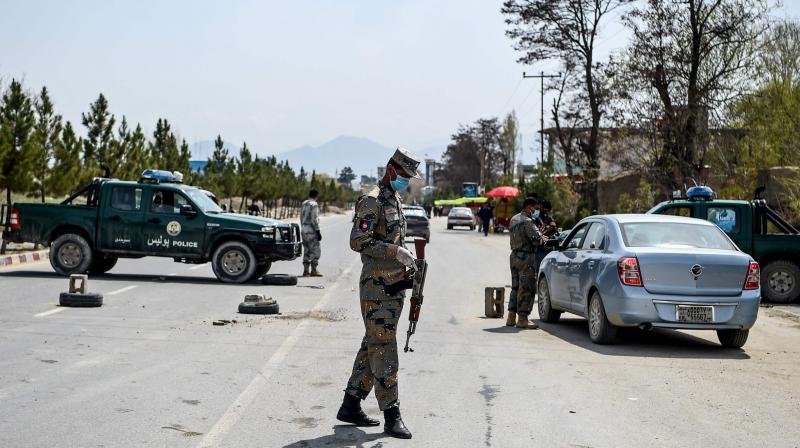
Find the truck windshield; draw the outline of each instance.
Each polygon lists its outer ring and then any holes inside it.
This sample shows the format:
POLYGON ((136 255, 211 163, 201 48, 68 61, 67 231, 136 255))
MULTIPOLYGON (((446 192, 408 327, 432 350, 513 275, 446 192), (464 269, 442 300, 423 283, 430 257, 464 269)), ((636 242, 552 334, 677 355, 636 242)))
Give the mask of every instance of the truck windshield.
POLYGON ((209 213, 221 213, 222 209, 208 197, 205 193, 198 189, 194 188, 187 188, 183 190, 204 212, 209 213))
POLYGON ((697 248, 731 250, 738 250, 717 226, 683 223, 651 222, 641 222, 639 223, 627 223, 621 224, 622 235, 626 247, 652 247, 675 248, 697 248))

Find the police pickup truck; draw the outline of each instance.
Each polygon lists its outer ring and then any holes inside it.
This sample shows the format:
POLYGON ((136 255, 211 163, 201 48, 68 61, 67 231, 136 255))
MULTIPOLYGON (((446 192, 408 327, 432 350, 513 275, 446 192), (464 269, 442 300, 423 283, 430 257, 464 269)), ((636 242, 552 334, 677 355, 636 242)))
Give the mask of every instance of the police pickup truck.
POLYGON ((147 256, 171 257, 177 262, 196 264, 211 262, 213 272, 220 281, 228 283, 242 283, 263 276, 270 269, 272 261, 296 259, 302 253, 299 226, 265 218, 226 213, 203 190, 182 184, 180 173, 146 169, 138 182, 98 178, 59 204, 21 203, 13 204, 9 212, 4 237, 15 242, 30 242, 50 245, 50 262, 56 272, 63 275, 78 273, 100 274, 111 270, 119 258, 139 258, 147 256))
POLYGON ((714 193, 708 186, 697 186, 688 189, 685 196, 661 203, 652 208, 648 213, 677 215, 698 218, 714 222, 732 239, 741 250, 751 255, 761 265, 761 290, 764 297, 773 302, 790 302, 800 298, 800 232, 769 207, 761 195, 763 188, 756 190, 753 201, 735 200, 719 200, 714 198, 714 193))

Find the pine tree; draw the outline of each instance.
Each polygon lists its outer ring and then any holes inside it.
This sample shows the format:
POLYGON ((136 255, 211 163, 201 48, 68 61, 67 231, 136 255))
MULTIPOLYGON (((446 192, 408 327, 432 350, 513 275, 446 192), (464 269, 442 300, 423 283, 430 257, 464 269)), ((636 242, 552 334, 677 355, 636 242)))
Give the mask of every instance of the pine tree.
POLYGON ((54 149, 53 158, 53 165, 51 171, 51 175, 48 180, 48 189, 53 196, 63 196, 76 190, 80 187, 79 181, 81 169, 81 156, 82 140, 77 137, 70 122, 66 122, 60 136, 54 149))
POLYGON ((102 92, 96 101, 90 105, 90 111, 87 113, 82 113, 82 123, 87 129, 87 136, 84 141, 84 163, 86 167, 94 170, 96 165, 100 163, 107 163, 110 149, 114 136, 114 125, 116 121, 115 117, 109 112, 108 102, 102 92))
POLYGON ((52 171, 50 165, 53 158, 55 149, 59 144, 62 128, 62 117, 54 112, 54 106, 49 96, 47 88, 43 86, 39 98, 35 101, 36 121, 34 132, 32 160, 33 184, 30 192, 40 197, 41 202, 45 202, 46 193, 52 171))
POLYGON ((36 120, 31 97, 24 91, 21 83, 14 78, 0 101, 0 154, 2 158, 0 162, 0 188, 6 188, 6 201, 10 206, 12 188, 21 191, 26 191, 31 182, 31 161, 34 148, 34 128, 36 120))
POLYGON ((153 139, 150 145, 150 150, 153 160, 155 168, 173 171, 179 169, 180 159, 179 150, 176 137, 171 130, 171 126, 167 120, 159 118, 156 125, 156 129, 153 134, 153 139))
POLYGON ((189 145, 184 138, 180 145, 178 161, 177 165, 176 170, 184 174, 184 183, 188 184, 192 184, 193 176, 191 172, 190 160, 191 158, 191 153, 189 145))
POLYGON ((241 213, 243 207, 248 197, 252 190, 252 179, 253 163, 252 154, 245 141, 240 151, 235 178, 238 192, 241 196, 241 201, 239 211, 241 213))

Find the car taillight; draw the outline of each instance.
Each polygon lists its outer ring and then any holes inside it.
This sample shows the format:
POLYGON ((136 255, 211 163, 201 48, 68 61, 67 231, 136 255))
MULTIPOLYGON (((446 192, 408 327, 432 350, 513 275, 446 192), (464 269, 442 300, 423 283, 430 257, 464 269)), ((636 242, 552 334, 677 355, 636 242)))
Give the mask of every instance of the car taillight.
POLYGON ((758 263, 752 260, 749 265, 748 271, 744 285, 743 290, 752 290, 760 288, 760 268, 758 263))
POLYGON ((622 284, 630 286, 635 286, 642 287, 643 283, 639 266, 638 259, 635 257, 623 257, 618 260, 617 264, 619 277, 622 284))
POLYGON ((20 228, 20 215, 19 211, 15 208, 11 208, 10 210, 9 217, 9 224, 11 229, 14 230, 19 230, 20 228))

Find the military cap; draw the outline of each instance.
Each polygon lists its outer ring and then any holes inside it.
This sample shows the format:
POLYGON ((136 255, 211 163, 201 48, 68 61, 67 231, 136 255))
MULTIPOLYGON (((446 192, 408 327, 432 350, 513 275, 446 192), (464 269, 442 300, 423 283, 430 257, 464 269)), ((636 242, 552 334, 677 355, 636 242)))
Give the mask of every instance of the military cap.
POLYGON ((422 179, 422 177, 418 170, 418 168, 421 162, 416 156, 406 149, 398 146, 391 160, 398 164, 410 175, 414 178, 422 179))

